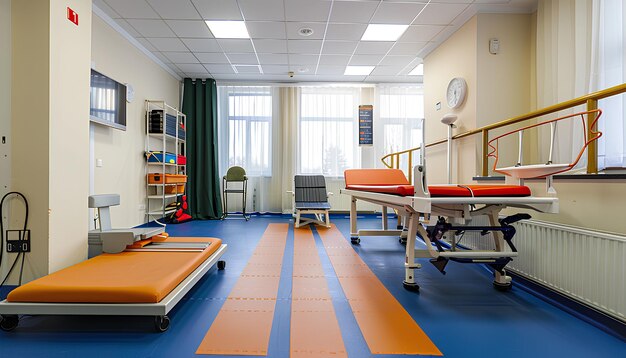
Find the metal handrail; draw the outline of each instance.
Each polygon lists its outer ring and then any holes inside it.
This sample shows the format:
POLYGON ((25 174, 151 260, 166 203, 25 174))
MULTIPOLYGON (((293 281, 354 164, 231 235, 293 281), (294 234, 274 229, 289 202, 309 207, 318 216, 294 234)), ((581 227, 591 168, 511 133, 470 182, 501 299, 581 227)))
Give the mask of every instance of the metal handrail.
MULTIPOLYGON (((488 151, 489 131, 546 115, 585 104, 587 105, 587 111, 592 111, 597 109, 598 100, 624 93, 626 93, 626 83, 592 93, 518 116, 452 136, 452 141, 477 134, 482 134, 482 151, 481 176, 488 176, 488 151)), ((408 169, 409 181, 412 182, 413 152, 420 150, 422 146, 388 154, 381 158, 382 163, 389 168, 400 169, 400 156, 404 154, 408 154, 408 169)), ((594 174, 598 172, 597 165, 597 142, 591 142, 587 148, 587 174, 594 174)), ((592 125, 595 119, 595 115, 590 115, 587 119, 587 135, 590 136, 595 129, 592 125)), ((427 148, 448 142, 446 138, 426 144, 424 148, 427 148)))

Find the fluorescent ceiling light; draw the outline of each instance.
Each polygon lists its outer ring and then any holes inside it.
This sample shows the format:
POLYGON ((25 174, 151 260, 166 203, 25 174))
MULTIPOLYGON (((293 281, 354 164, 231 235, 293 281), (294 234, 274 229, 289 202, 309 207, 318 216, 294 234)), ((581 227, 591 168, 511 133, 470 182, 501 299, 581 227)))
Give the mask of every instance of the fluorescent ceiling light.
POLYGON ((366 30, 361 39, 363 41, 396 41, 405 31, 409 25, 400 25, 378 24, 369 24, 366 30))
POLYGON ((244 21, 205 21, 210 30, 215 38, 250 38, 244 21))
POLYGON ((420 64, 414 68, 408 75, 413 76, 422 75, 423 77, 423 64, 420 64))
POLYGON ((345 70, 344 75, 369 75, 373 70, 375 66, 347 66, 345 70))

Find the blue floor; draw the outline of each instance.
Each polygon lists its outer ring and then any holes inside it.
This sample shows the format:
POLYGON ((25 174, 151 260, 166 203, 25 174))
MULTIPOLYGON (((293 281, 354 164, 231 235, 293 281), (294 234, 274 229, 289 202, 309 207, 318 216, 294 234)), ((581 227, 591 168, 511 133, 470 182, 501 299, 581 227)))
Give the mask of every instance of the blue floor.
MULTIPOLYGON (((404 252, 396 237, 368 237, 354 248, 379 278, 429 336, 446 357, 626 357, 626 343, 515 287, 510 292, 500 293, 492 288, 490 275, 482 266, 451 264, 447 267, 447 275, 443 276, 425 260, 416 276, 422 291, 418 294, 406 291, 402 288, 404 252)), ((288 222, 288 218, 279 216, 257 216, 248 221, 233 219, 222 221, 200 221, 168 226, 167 231, 174 236, 210 236, 222 238, 229 246, 224 258, 227 262, 226 271, 211 270, 170 314, 172 325, 166 333, 154 333, 152 319, 132 317, 87 317, 55 316, 23 317, 18 328, 10 333, 0 332, 0 357, 192 357, 248 260, 269 222, 288 222)), ((269 349, 269 357, 289 357, 290 300, 293 253, 293 233, 291 229, 286 249, 269 349)), ((372 357, 362 336, 317 233, 318 250, 326 273, 346 348, 350 357, 372 357)), ((349 222, 343 215, 331 219, 349 239, 349 222)), ((372 216, 359 222, 360 228, 376 228, 380 221, 372 216)))

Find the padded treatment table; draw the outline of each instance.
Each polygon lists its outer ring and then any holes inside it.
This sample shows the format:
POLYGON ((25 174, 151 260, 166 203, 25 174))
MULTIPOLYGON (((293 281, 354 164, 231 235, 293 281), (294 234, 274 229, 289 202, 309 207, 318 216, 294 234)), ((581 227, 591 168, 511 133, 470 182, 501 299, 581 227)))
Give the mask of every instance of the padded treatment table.
POLYGON ((422 267, 415 258, 431 258, 433 263, 442 273, 448 260, 452 260, 467 263, 491 263, 496 270, 494 286, 505 289, 510 287, 511 278, 504 273, 503 266, 518 254, 510 241, 515 231, 510 224, 523 217, 517 216, 504 223, 499 218, 500 211, 507 207, 525 208, 541 212, 554 213, 558 212, 558 197, 533 197, 529 188, 522 185, 438 185, 425 187, 423 167, 417 165, 414 170, 416 186, 411 185, 400 169, 353 169, 344 171, 346 188, 340 192, 351 197, 350 223, 352 244, 359 244, 361 236, 399 236, 402 242, 406 234, 405 277, 404 284, 406 288, 416 290, 420 287, 415 283, 414 269, 422 267), (457 250, 454 243, 452 250, 446 250, 440 245, 439 238, 431 238, 432 234, 442 234, 451 231, 470 230, 491 231, 493 235, 495 250, 457 250), (357 230, 357 215, 356 204, 358 199, 383 206, 383 230, 357 230), (387 225, 387 208, 395 209, 400 217, 405 220, 405 227, 399 226, 398 230, 388 230, 387 225), (483 227, 466 226, 466 222, 479 215, 488 215, 490 225, 483 227), (431 217, 439 219, 434 231, 428 232, 424 226, 431 223, 431 217), (426 249, 415 249, 417 234, 426 242, 426 249), (457 226, 453 226, 441 218, 445 218, 457 226), (400 230, 408 226, 408 230, 400 230))
POLYGON ((135 249, 114 254, 103 254, 35 280, 17 288, 10 292, 6 300, 0 302, 0 313, 3 319, 0 323, 0 328, 7 331, 16 327, 18 314, 39 315, 114 315, 155 316, 155 323, 158 330, 163 332, 169 325, 169 319, 166 315, 216 262, 220 269, 224 268, 224 261, 218 261, 228 248, 219 238, 169 238, 162 242, 170 244, 181 243, 209 243, 208 247, 201 249, 179 249, 139 250, 135 249))

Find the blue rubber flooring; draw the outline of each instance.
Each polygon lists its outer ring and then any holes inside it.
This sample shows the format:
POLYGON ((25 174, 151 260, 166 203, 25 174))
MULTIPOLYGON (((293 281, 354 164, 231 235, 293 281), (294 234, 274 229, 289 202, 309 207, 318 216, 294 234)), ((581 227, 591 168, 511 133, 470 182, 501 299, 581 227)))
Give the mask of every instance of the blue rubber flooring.
MULTIPOLYGON (((402 288, 404 252, 396 237, 365 237, 355 249, 383 283, 447 357, 626 357, 626 343, 516 287, 505 293, 495 291, 491 285, 492 278, 483 266, 452 264, 447 266, 447 275, 443 276, 425 260, 416 277, 422 289, 419 294, 406 291, 402 288)), ((211 270, 169 315, 172 321, 170 329, 163 333, 153 332, 153 319, 146 317, 53 316, 22 317, 19 327, 13 332, 0 332, 0 357, 192 357, 255 248, 269 222, 289 222, 289 218, 284 216, 261 215, 250 220, 200 221, 168 226, 167 231, 174 236, 210 236, 222 238, 229 246, 224 258, 228 262, 224 271, 211 270)), ((349 357, 367 357, 371 356, 319 238, 314 229, 316 241, 349 357)), ((291 228, 286 248, 268 357, 289 357, 290 306, 293 253, 293 232, 291 228)), ((332 221, 349 239, 349 221, 344 215, 332 217, 332 221)), ((370 216, 359 221, 359 228, 378 228, 380 219, 370 216)))

